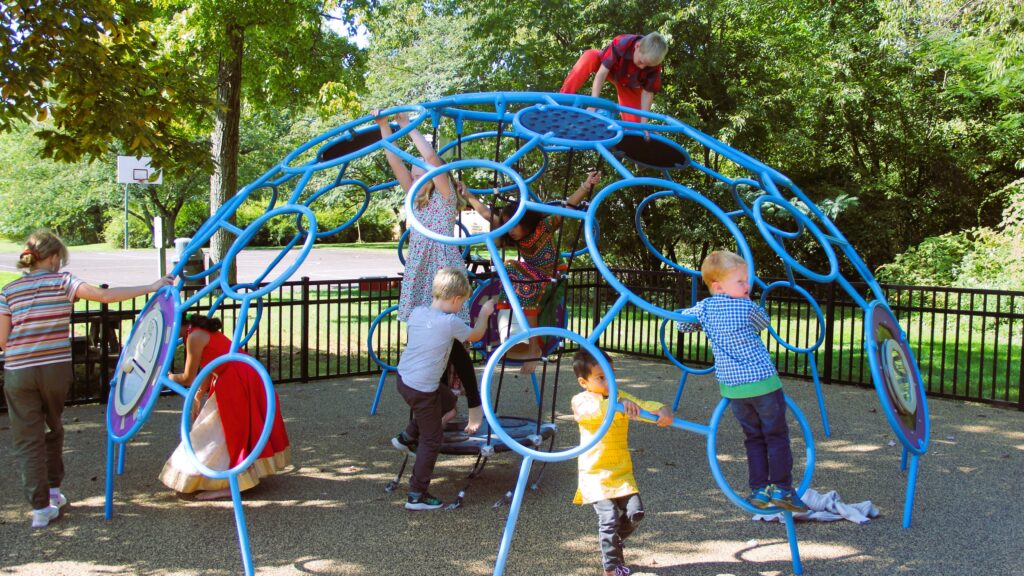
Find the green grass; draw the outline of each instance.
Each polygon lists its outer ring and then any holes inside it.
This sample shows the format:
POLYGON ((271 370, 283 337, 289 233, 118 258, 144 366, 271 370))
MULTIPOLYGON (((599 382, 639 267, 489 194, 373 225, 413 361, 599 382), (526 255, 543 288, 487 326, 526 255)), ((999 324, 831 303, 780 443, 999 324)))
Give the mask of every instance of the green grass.
POLYGON ((0 287, 2 287, 21 276, 19 273, 12 272, 8 272, 0 271, 0 287))

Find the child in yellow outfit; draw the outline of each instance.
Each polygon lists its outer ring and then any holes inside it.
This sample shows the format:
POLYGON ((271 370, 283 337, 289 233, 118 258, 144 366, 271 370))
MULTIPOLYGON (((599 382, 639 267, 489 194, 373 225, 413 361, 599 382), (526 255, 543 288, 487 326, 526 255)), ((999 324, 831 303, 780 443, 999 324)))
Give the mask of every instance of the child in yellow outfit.
MULTIPOLYGON (((599 542, 605 576, 621 576, 631 574, 624 564, 622 542, 634 532, 645 513, 634 476, 628 445, 629 418, 638 418, 640 408, 658 414, 658 426, 667 427, 673 423, 673 413, 669 407, 661 403, 641 400, 619 389, 618 396, 625 413, 616 414, 604 437, 590 449, 578 457, 578 489, 574 498, 574 504, 592 504, 597 512, 599 523, 599 542)), ((587 443, 600 428, 609 407, 606 377, 596 358, 586 350, 581 350, 574 355, 573 369, 579 383, 586 390, 573 397, 572 402, 574 417, 579 426, 581 444, 587 443)), ((612 360, 606 356, 610 366, 612 360)))

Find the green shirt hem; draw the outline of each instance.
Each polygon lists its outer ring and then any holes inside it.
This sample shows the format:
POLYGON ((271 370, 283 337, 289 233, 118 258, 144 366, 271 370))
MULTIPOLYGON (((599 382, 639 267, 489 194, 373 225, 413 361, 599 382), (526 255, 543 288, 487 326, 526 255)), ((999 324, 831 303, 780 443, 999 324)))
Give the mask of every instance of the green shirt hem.
POLYGON ((777 374, 758 381, 736 385, 727 385, 720 383, 720 392, 723 397, 731 399, 740 399, 751 398, 771 393, 782 388, 782 382, 777 374))

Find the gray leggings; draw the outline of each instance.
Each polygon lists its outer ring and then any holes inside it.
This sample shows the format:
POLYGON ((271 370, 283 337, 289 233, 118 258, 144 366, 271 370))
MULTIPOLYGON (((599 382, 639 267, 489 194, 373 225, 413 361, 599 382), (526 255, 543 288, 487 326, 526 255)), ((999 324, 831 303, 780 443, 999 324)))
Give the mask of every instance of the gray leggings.
POLYGON ((617 566, 624 565, 623 550, 623 541, 633 533, 644 516, 644 509, 639 494, 635 494, 594 502, 593 506, 598 516, 598 524, 599 530, 598 537, 601 550, 603 567, 607 571, 613 570, 617 566))

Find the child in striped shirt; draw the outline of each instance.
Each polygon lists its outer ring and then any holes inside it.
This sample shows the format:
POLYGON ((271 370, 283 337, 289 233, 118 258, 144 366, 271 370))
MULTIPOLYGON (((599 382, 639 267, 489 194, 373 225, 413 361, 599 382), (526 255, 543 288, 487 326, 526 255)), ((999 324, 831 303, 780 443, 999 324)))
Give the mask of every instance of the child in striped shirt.
POLYGON ((702 277, 712 296, 699 302, 693 307, 682 310, 682 314, 696 317, 699 322, 677 322, 679 332, 704 331, 710 341, 715 360, 715 369, 722 396, 729 399, 732 409, 744 432, 748 466, 748 479, 751 493, 747 500, 757 508, 779 507, 794 512, 806 512, 807 508, 793 488, 792 481, 793 460, 786 418, 786 406, 781 384, 774 363, 758 333, 770 326, 770 319, 763 307, 751 301, 748 269, 745 260, 737 254, 726 251, 714 251, 706 258, 701 267, 702 277))
POLYGON ((21 468, 24 492, 32 506, 32 528, 42 528, 58 517, 67 500, 60 488, 64 475, 62 452, 64 433, 61 417, 73 376, 71 361, 70 320, 74 302, 79 299, 108 303, 126 300, 155 291, 172 282, 169 276, 148 285, 105 289, 88 284, 69 273, 59 271, 68 261, 68 250, 57 236, 42 229, 30 235, 17 263, 18 269, 25 269, 24 276, 7 284, 0 292, 0 348, 4 353, 4 393, 10 418, 15 457, 21 468))

